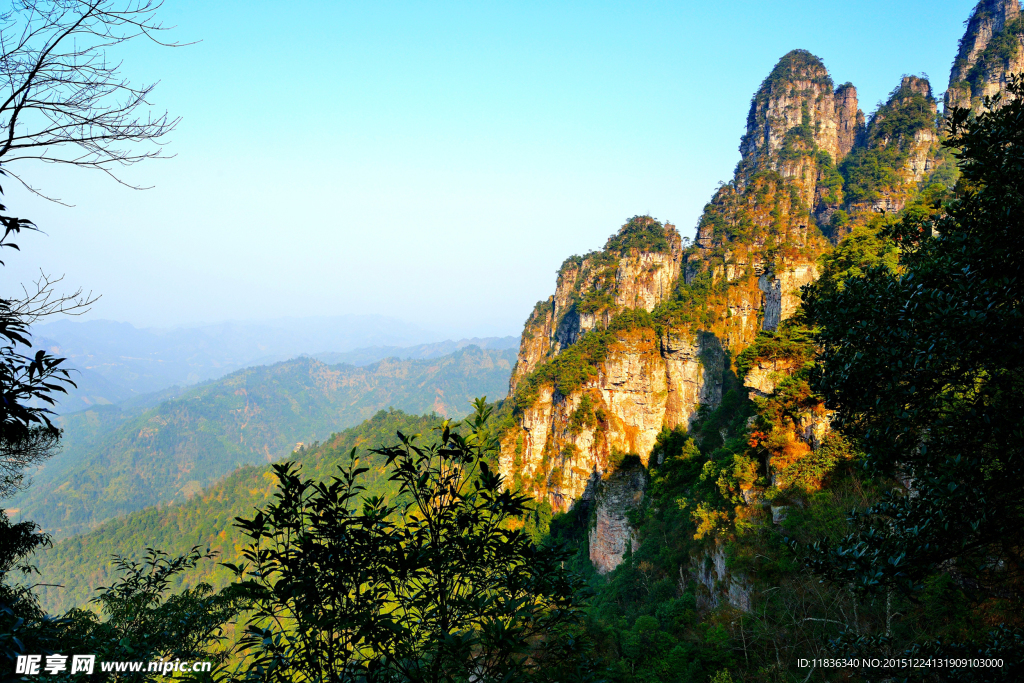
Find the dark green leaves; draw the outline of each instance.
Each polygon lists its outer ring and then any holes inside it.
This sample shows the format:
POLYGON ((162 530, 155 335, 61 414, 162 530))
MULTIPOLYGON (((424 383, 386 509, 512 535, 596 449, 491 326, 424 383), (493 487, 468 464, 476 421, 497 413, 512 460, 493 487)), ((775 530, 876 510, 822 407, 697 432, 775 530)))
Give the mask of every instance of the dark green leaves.
POLYGON ((464 425, 443 422, 429 442, 399 433, 398 444, 373 451, 382 456, 399 493, 391 500, 361 496, 360 476, 365 473, 352 450, 349 461, 330 482, 317 483, 304 479, 294 463, 274 465, 281 486, 273 504, 235 523, 251 541, 244 554, 248 564, 228 568, 249 579, 247 591, 255 606, 243 642, 250 655, 245 665, 247 680, 272 681, 378 680, 383 681, 520 680, 537 669, 562 629, 576 620, 577 579, 561 568, 566 555, 561 550, 535 547, 521 527, 532 506, 527 498, 502 489, 500 476, 485 462, 494 455, 495 441, 486 424, 491 411, 482 398, 464 425))

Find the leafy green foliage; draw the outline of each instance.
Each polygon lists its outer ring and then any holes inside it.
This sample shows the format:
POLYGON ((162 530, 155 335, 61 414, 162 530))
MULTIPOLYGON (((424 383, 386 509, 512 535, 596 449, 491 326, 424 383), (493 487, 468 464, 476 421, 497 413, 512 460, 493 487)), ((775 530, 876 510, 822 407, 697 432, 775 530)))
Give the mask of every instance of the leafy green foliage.
POLYGON ((649 216, 634 216, 613 236, 608 240, 605 246, 606 252, 622 254, 634 249, 643 252, 664 253, 669 251, 670 244, 666 234, 666 226, 649 216))
POLYGON ((598 423, 594 408, 594 402, 589 394, 584 394, 581 398, 579 404, 570 417, 569 429, 571 433, 578 434, 586 428, 594 427, 598 423))
MULTIPOLYGON (((59 309, 66 299, 50 302, 52 292, 40 287, 41 302, 26 293, 23 299, 0 298, 0 498, 7 497, 24 486, 25 472, 53 455, 59 441, 60 432, 50 419, 58 395, 66 392, 66 385, 74 386, 68 371, 60 366, 65 361, 41 349, 32 354, 29 325, 50 310, 59 309)), ((25 624, 37 622, 42 615, 34 595, 27 589, 14 583, 16 574, 29 575, 32 569, 25 560, 33 551, 50 546, 50 536, 38 532, 38 525, 29 521, 12 524, 6 510, 0 510, 0 658, 9 666, 16 655, 24 651, 24 643, 17 632, 22 631, 25 624)), ((8 215, 5 205, 0 205, 0 225, 4 226, 0 240, 0 249, 21 250, 12 240, 24 230, 37 230, 31 221, 8 215)))
MULTIPOLYGON (((65 359, 52 356, 42 349, 31 352, 29 322, 37 316, 30 313, 29 302, 12 299, 0 298, 0 394, 4 398, 0 403, 0 444, 28 439, 34 427, 41 427, 51 431, 54 429, 50 416, 59 394, 66 393, 66 385, 75 386, 68 371, 60 366, 65 359)), ((37 231, 32 221, 8 215, 0 215, 3 233, 0 237, 0 249, 21 250, 12 240, 20 235, 22 230, 37 231)), ((0 204, 0 212, 7 212, 6 206, 0 204)), ((0 169, 0 176, 7 175, 0 169)))
POLYGON ((874 115, 867 131, 869 141, 884 143, 895 142, 905 149, 913 139, 914 134, 918 131, 935 125, 935 101, 929 92, 925 95, 917 89, 928 84, 925 80, 907 76, 896 89, 891 92, 887 101, 874 115))
POLYGON ((821 201, 827 205, 837 205, 843 201, 843 187, 845 180, 827 151, 819 150, 816 155, 819 176, 817 185, 825 190, 821 201))
POLYGON ((931 95, 920 92, 928 83, 914 77, 907 77, 890 95, 886 103, 877 110, 867 127, 867 144, 853 149, 843 160, 838 168, 844 179, 844 197, 847 204, 875 201, 885 192, 897 188, 901 184, 900 170, 908 159, 916 131, 935 126, 935 103, 931 95))
POLYGON ((576 621, 577 580, 560 566, 566 557, 558 548, 535 546, 521 527, 515 530, 508 522, 524 520, 530 513, 528 498, 507 490, 485 462, 495 446, 484 427, 490 412, 481 399, 463 437, 448 421, 439 426, 439 440, 426 446, 399 433, 400 444, 373 451, 386 459, 389 478, 398 488, 395 498, 363 497, 359 480, 368 470, 359 466, 354 454, 337 476, 322 484, 304 480, 291 462, 273 466, 282 486, 270 506, 236 522, 250 541, 244 552, 247 565, 233 567, 246 583, 256 607, 249 620, 244 644, 250 651, 247 680, 316 681, 365 676, 370 681, 404 681, 527 680, 546 660, 545 646, 576 621))
MULTIPOLYGON (((697 227, 698 239, 707 239, 716 254, 724 255, 727 243, 759 246, 759 251, 769 251, 782 245, 784 235, 795 226, 811 224, 809 208, 801 197, 799 189, 793 180, 767 168, 748 169, 742 183, 735 181, 722 185, 704 209, 697 227)), ((816 245, 804 245, 814 250, 816 245)), ((791 249, 798 250, 792 245, 785 245, 791 249)), ((812 147, 809 152, 817 152, 812 147)))
POLYGON ((38 526, 31 522, 11 523, 5 511, 0 511, 0 663, 13 669, 16 656, 25 653, 26 641, 31 642, 31 637, 25 634, 31 626, 43 620, 45 615, 39 607, 37 598, 29 588, 17 582, 17 575, 29 576, 33 569, 26 559, 33 551, 51 546, 51 538, 38 532, 38 526))
POLYGON ((1024 434, 1019 417, 1024 407, 1024 342, 1022 220, 1024 209, 1020 188, 1024 185, 1024 82, 1014 77, 998 109, 972 117, 966 109, 953 111, 947 144, 958 151, 962 176, 957 195, 940 213, 910 212, 887 232, 901 250, 899 271, 877 265, 833 291, 807 301, 808 313, 819 326, 822 369, 814 384, 836 411, 836 425, 862 442, 868 471, 901 481, 882 501, 854 515, 854 532, 838 542, 821 541, 811 562, 815 570, 836 581, 853 584, 866 591, 897 590, 911 594, 922 591, 941 569, 954 563, 966 594, 975 604, 986 600, 990 606, 1021 580, 1024 515, 1019 496, 1024 480, 1024 434))
POLYGON ((761 361, 773 361, 781 359, 793 360, 799 366, 812 359, 814 351, 810 331, 797 319, 790 319, 782 323, 776 331, 764 330, 760 332, 754 342, 740 353, 736 360, 736 372, 739 378, 745 377, 754 365, 761 361))
MULTIPOLYGON (((148 508, 105 523, 95 531, 62 541, 31 558, 41 571, 40 582, 56 585, 38 588, 42 606, 50 613, 61 613, 73 607, 86 605, 97 587, 116 580, 108 561, 112 553, 131 559, 143 558, 148 547, 157 547, 176 555, 186 554, 192 546, 211 548, 225 562, 236 562, 243 538, 231 521, 272 500, 277 481, 270 466, 249 466, 239 468, 227 477, 180 504, 148 508)), ((313 444, 294 453, 292 459, 310 479, 325 480, 346 462, 352 447, 364 448, 362 463, 371 465, 371 470, 363 476, 362 484, 371 496, 394 492, 384 473, 382 459, 364 451, 387 441, 398 431, 408 434, 427 433, 440 417, 434 415, 417 416, 394 410, 379 412, 364 423, 333 435, 321 445, 313 444)), ((208 583, 216 589, 226 586, 232 579, 231 573, 214 563, 205 563, 176 578, 175 588, 194 588, 200 583, 208 583)))
MULTIPOLYGON (((111 586, 99 588, 99 593, 92 600, 100 612, 76 608, 59 617, 46 616, 41 610, 21 610, 20 620, 3 625, 10 635, 4 658, 12 660, 18 654, 86 653, 95 655, 97 662, 178 660, 210 662, 213 671, 183 674, 184 680, 202 681, 223 680, 227 663, 232 653, 225 634, 227 624, 249 605, 234 587, 215 593, 207 583, 173 594, 168 594, 183 574, 196 568, 201 561, 211 559, 213 554, 194 548, 182 555, 173 557, 149 548, 142 562, 115 557, 117 579, 111 586)), ((106 680, 140 682, 158 679, 159 673, 124 673, 111 676, 100 674, 98 663, 95 674, 106 680)), ((72 680, 78 676, 63 675, 58 680, 72 680)))
POLYGON ((844 158, 840 166, 840 171, 844 178, 844 199, 851 204, 875 200, 881 197, 883 191, 897 186, 900 181, 898 170, 905 159, 899 148, 895 147, 857 147, 844 158))
MULTIPOLYGON (((92 611, 75 609, 55 623, 55 640, 63 651, 82 651, 96 654, 99 661, 148 661, 167 660, 206 661, 214 665, 214 671, 197 675, 186 674, 186 679, 209 680, 222 676, 232 651, 225 643, 224 625, 248 608, 248 601, 232 586, 215 594, 209 584, 203 583, 172 595, 167 595, 179 576, 193 569, 203 560, 212 560, 213 554, 193 548, 187 553, 173 558, 160 551, 148 550, 142 562, 116 557, 115 568, 121 576, 109 587, 99 589, 99 594, 91 601, 99 607, 102 620, 92 611)), ((127 681, 152 679, 147 673, 123 677, 127 681)))
POLYGON ((610 681, 704 681, 733 661, 733 654, 716 626, 701 623, 695 584, 686 582, 683 568, 688 567, 690 554, 698 548, 693 536, 696 529, 691 517, 692 507, 678 505, 678 499, 692 500, 706 459, 683 428, 679 428, 660 434, 652 455, 653 470, 648 495, 660 504, 640 510, 639 527, 642 541, 606 579, 596 576, 590 564, 586 544, 586 525, 577 510, 552 521, 552 535, 579 543, 574 565, 589 575, 597 593, 587 612, 587 631, 608 665, 607 676, 610 681))
POLYGON ((786 131, 779 154, 780 160, 790 160, 797 159, 811 152, 815 152, 817 148, 814 138, 814 131, 811 125, 810 112, 805 102, 802 107, 802 113, 801 124, 793 127, 786 131))
POLYGON ((864 226, 857 226, 838 244, 834 250, 822 256, 819 260, 821 274, 818 280, 807 286, 805 295, 813 298, 843 290, 848 280, 863 277, 866 272, 873 268, 880 268, 890 272, 896 272, 898 268, 898 250, 895 242, 883 236, 881 225, 870 225, 864 226))
POLYGON ((665 327, 710 329, 718 317, 710 305, 714 296, 724 293, 726 285, 723 281, 715 282, 711 270, 707 268, 703 268, 689 279, 680 276, 670 299, 658 305, 652 313, 652 317, 665 327))

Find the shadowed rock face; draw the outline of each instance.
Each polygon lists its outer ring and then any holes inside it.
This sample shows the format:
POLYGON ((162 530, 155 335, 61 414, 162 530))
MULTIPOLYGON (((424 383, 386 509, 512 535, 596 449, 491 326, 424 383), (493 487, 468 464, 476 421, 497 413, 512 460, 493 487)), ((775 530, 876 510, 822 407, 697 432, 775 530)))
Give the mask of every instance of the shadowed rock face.
POLYGON ((642 502, 647 483, 646 469, 636 464, 619 469, 605 481, 601 482, 598 493, 594 524, 591 528, 589 536, 590 556, 591 561, 599 573, 604 574, 616 568, 621 562, 627 548, 632 544, 635 550, 636 538, 627 518, 627 513, 638 506, 642 502))
POLYGON ((713 549, 692 558, 690 573, 701 587, 697 592, 697 607, 703 610, 709 610, 718 607, 723 600, 736 609, 745 612, 750 611, 753 589, 748 583, 746 577, 739 574, 734 574, 727 569, 725 549, 716 545, 713 549))

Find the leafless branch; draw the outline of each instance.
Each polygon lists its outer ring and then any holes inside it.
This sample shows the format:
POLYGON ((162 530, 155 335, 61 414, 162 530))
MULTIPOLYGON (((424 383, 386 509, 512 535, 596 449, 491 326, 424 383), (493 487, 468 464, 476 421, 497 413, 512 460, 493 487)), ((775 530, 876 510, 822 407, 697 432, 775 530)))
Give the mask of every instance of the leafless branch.
MULTIPOLYGON (((168 157, 162 150, 163 139, 174 129, 180 119, 151 111, 149 97, 157 83, 134 85, 120 75, 121 62, 108 59, 108 50, 139 37, 167 47, 180 45, 160 38, 168 28, 154 18, 163 0, 15 0, 12 9, 0 14, 0 163, 6 168, 11 162, 30 160, 101 170, 131 188, 114 171, 146 159, 168 157)), ((45 196, 18 176, 14 176, 32 192, 45 196)))
POLYGON ((23 297, 9 301, 10 312, 26 325, 31 325, 46 317, 58 314, 77 316, 86 313, 99 298, 91 292, 84 294, 81 288, 70 294, 57 294, 53 287, 64 280, 64 275, 54 278, 41 271, 39 278, 32 283, 31 288, 22 285, 23 297))

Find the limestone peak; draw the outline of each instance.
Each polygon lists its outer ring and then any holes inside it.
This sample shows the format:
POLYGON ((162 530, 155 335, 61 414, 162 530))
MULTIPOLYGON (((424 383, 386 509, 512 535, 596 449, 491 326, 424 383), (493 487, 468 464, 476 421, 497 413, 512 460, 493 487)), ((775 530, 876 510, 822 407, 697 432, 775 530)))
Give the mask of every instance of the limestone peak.
POLYGON ((833 82, 826 68, 818 57, 805 50, 793 50, 782 57, 763 82, 753 97, 747 119, 747 132, 741 141, 740 150, 746 163, 768 161, 784 147, 788 133, 792 131, 835 156, 838 148, 834 101, 833 82))
POLYGON ((984 97, 993 95, 1004 88, 1009 74, 1024 72, 1024 19, 1021 15, 1020 0, 981 0, 976 6, 966 23, 965 33, 960 42, 957 56, 952 65, 948 90, 945 97, 945 107, 978 107, 984 97))

